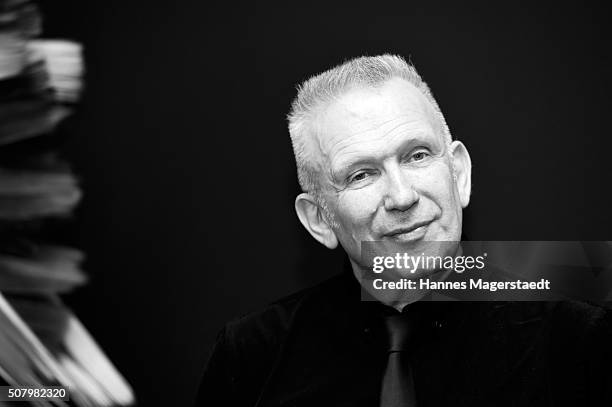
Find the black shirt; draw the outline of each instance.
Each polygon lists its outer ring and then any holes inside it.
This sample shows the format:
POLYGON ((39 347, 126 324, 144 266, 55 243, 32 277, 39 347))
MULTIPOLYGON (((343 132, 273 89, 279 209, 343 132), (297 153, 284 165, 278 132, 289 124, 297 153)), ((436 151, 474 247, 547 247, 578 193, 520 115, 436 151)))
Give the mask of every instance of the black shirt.
MULTIPOLYGON (((403 308, 403 312, 417 314, 419 320, 411 356, 418 406, 556 406, 611 405, 612 371, 610 342, 612 326, 610 313, 604 308, 577 302, 527 302, 505 303, 433 302, 422 301, 403 308)), ((196 406, 367 406, 378 407, 382 377, 387 359, 385 344, 386 339, 381 320, 383 315, 397 311, 380 303, 361 301, 360 286, 349 270, 319 285, 278 301, 262 311, 248 315, 227 324, 221 332, 202 378, 196 406)))

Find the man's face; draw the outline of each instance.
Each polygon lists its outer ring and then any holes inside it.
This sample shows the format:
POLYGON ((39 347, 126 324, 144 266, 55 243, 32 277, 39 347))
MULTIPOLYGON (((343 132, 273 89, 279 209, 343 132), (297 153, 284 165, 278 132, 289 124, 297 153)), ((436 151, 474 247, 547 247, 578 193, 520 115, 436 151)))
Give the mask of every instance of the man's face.
POLYGON ((405 242, 409 244, 430 241, 460 241, 462 221, 462 207, 468 204, 464 196, 463 203, 454 177, 452 151, 456 144, 448 145, 442 137, 440 125, 434 119, 434 109, 418 89, 406 81, 398 78, 388 81, 379 88, 360 87, 348 91, 321 111, 315 123, 322 170, 322 192, 337 225, 333 232, 354 263, 359 261, 361 242, 383 240, 405 242))

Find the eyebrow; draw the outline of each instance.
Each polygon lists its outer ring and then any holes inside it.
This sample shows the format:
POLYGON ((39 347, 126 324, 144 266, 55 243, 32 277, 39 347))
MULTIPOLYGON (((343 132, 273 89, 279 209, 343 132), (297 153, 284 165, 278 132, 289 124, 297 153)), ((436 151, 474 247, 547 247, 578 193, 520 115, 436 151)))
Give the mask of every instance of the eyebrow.
POLYGON ((346 160, 340 160, 335 166, 332 162, 331 170, 331 174, 334 180, 339 181, 343 181, 346 176, 353 168, 366 164, 371 164, 380 162, 388 156, 392 156, 399 151, 404 152, 418 145, 436 146, 439 142, 432 140, 431 136, 428 131, 420 131, 414 136, 402 143, 388 155, 378 154, 374 154, 366 152, 346 160))

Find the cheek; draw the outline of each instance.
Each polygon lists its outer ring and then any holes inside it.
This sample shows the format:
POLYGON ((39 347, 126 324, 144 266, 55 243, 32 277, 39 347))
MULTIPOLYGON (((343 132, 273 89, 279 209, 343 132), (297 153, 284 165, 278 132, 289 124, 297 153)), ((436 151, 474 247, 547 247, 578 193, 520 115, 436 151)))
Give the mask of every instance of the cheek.
POLYGON ((421 193, 431 199, 442 209, 446 211, 453 208, 458 205, 458 197, 451 171, 449 167, 443 164, 442 164, 423 174, 419 181, 420 187, 419 189, 421 193))
POLYGON ((441 213, 441 217, 438 222, 436 231, 432 231, 436 236, 434 240, 459 240, 462 220, 462 211, 458 194, 449 166, 441 166, 428 173, 423 185, 422 194, 424 195, 436 205, 441 213))
POLYGON ((380 197, 376 192, 375 188, 361 188, 363 189, 342 192, 338 197, 337 201, 336 212, 341 221, 353 226, 367 225, 376 213, 380 201, 380 197))

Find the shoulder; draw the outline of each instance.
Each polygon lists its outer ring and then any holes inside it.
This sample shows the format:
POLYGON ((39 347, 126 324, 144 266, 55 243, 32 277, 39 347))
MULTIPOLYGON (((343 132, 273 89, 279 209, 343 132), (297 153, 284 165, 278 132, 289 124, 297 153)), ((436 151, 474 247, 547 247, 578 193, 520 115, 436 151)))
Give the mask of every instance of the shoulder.
POLYGON ((577 363, 581 363, 587 360, 606 360, 612 362, 612 354, 609 344, 612 339, 612 312, 609 306, 598 305, 574 301, 563 301, 555 304, 550 313, 550 338, 549 342, 551 351, 566 360, 573 360, 577 363))
POLYGON ((551 312, 551 327, 547 350, 550 360, 550 372, 551 382, 556 385, 559 394, 565 394, 567 389, 573 389, 573 397, 577 401, 572 405, 611 405, 612 401, 612 375, 609 367, 612 362, 612 350, 610 346, 612 339, 612 314, 609 307, 573 301, 558 302, 551 312))
POLYGON ((541 321, 541 328, 547 328, 552 342, 561 343, 577 343, 586 341, 590 338, 606 335, 611 335, 612 313, 608 305, 601 305, 571 300, 554 302, 523 302, 505 303, 501 307, 493 305, 493 309, 497 311, 493 318, 503 324, 514 324, 523 326, 527 323, 541 321))
POLYGON ((228 322, 224 328, 224 332, 226 343, 233 348, 233 352, 259 352, 278 347, 288 333, 296 323, 297 318, 317 314, 320 309, 329 308, 334 303, 344 301, 341 298, 346 290, 346 284, 350 283, 346 275, 340 274, 318 284, 272 302, 262 309, 244 315, 228 322))
POLYGON ((583 341, 593 337, 611 334, 612 316, 612 312, 608 306, 599 305, 576 301, 561 301, 554 304, 551 308, 550 317, 553 333, 559 333, 563 332, 565 338, 574 341, 583 341))
MULTIPOLYGON (((314 286, 280 299, 259 310, 229 321, 220 332, 201 379, 198 396, 198 405, 254 405, 277 363, 288 334, 293 330, 297 319, 303 320, 303 316, 311 317, 319 313, 320 307, 326 307, 337 299, 338 290, 346 280, 345 276, 339 275, 314 286)), ((300 326, 306 325, 300 322, 300 326)))

